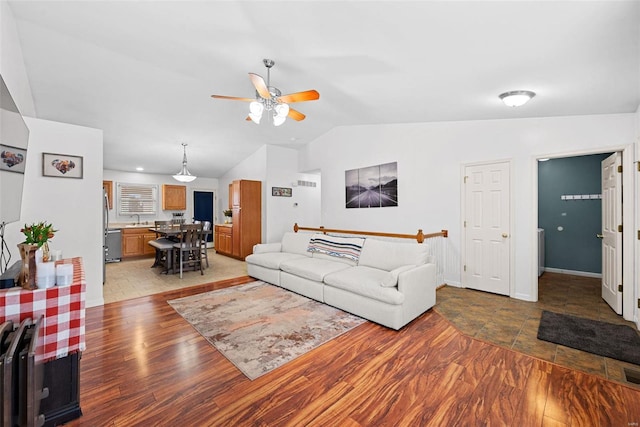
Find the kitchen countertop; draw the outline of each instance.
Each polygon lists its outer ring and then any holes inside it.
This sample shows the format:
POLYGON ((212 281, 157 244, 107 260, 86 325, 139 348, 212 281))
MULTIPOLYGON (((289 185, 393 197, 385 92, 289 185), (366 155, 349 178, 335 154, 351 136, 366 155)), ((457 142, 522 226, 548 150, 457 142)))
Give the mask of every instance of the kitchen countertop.
POLYGON ((142 222, 142 223, 137 224, 131 223, 112 223, 108 224, 108 229, 119 229, 140 228, 150 228, 155 226, 155 222, 151 221, 147 223, 142 222))

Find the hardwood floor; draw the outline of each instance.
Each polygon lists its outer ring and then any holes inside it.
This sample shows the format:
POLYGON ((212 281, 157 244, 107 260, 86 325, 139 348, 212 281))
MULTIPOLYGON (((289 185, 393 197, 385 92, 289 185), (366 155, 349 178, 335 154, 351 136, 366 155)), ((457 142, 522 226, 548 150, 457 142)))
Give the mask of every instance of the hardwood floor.
POLYGON ((506 425, 627 426, 640 424, 640 391, 599 377, 564 367, 464 335, 433 309, 398 332, 368 322, 309 353, 253 381, 249 380, 200 335, 167 304, 167 300, 244 283, 253 279, 244 277, 117 302, 87 310, 87 348, 81 360, 81 405, 84 415, 69 426, 207 426, 300 426, 403 426, 506 425))

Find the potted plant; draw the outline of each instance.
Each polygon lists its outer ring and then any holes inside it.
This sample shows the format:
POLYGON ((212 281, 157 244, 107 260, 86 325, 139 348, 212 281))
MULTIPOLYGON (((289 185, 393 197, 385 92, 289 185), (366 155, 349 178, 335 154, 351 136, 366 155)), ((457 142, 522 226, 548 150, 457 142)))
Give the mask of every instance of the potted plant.
POLYGON ((20 275, 20 285, 26 289, 35 289, 35 251, 41 248, 43 252, 43 262, 49 261, 50 255, 48 244, 48 240, 54 237, 54 233, 58 231, 54 229, 52 224, 43 221, 38 223, 34 223, 30 225, 25 224, 20 231, 24 234, 25 238, 23 242, 18 244, 19 251, 22 261, 22 269, 20 275))

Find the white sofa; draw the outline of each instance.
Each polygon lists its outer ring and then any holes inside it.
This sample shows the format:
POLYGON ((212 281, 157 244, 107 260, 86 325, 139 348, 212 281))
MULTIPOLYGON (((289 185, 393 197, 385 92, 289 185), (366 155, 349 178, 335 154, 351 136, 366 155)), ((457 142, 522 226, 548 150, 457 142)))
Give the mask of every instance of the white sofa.
POLYGON ((424 243, 382 240, 371 238, 329 236, 322 234, 286 232, 281 243, 259 244, 254 247, 253 254, 246 258, 248 274, 253 277, 284 288, 359 316, 388 327, 397 330, 436 304, 436 268, 428 254, 428 246, 424 243))

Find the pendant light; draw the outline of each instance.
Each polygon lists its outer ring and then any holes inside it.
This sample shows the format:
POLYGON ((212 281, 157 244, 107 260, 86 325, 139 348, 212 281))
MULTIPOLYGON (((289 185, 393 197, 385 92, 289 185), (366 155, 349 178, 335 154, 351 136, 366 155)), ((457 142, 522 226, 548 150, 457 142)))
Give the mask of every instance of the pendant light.
POLYGON ((183 150, 183 156, 182 167, 181 171, 177 174, 172 177, 179 182, 190 182, 196 179, 196 176, 190 174, 187 169, 187 165, 186 148, 187 144, 182 142, 183 150))

